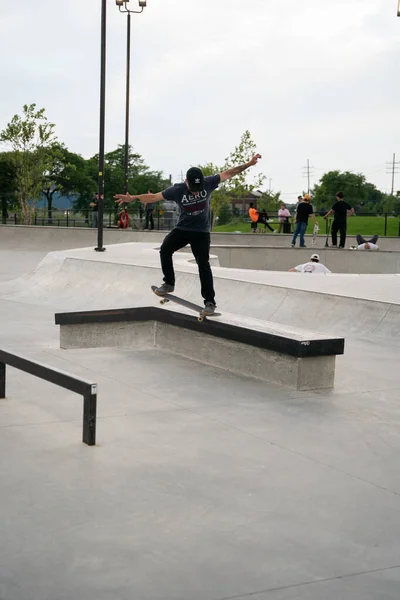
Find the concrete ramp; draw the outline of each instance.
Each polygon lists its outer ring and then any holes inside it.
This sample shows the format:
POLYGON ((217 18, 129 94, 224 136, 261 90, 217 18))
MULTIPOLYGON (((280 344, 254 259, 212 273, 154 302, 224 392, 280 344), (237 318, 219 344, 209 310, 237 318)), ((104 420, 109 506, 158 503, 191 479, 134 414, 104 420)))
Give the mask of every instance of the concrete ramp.
MULTIPOLYGON (((221 311, 331 334, 357 337, 362 336, 400 340, 400 277, 395 275, 335 275, 327 276, 266 272, 223 268, 216 266, 214 272, 218 306, 221 311)), ((92 248, 50 253, 30 275, 0 285, 0 297, 8 300, 50 306, 57 310, 79 310, 132 307, 152 304, 158 304, 149 287, 162 281, 158 260, 158 248, 153 244, 122 244, 110 247, 104 255, 95 253, 92 248)), ((176 294, 198 303, 200 296, 197 268, 190 254, 178 253, 175 260, 177 275, 176 294)))

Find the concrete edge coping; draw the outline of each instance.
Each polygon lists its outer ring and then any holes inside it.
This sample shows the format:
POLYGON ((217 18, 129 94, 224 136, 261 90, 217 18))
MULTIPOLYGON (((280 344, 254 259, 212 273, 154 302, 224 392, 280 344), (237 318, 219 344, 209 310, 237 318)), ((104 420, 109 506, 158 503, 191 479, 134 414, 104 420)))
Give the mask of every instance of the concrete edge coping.
POLYGON ((55 323, 60 326, 92 324, 119 323, 153 321, 167 324, 215 337, 267 350, 300 358, 322 356, 334 356, 344 353, 344 338, 327 336, 323 334, 309 332, 265 321, 234 315, 223 315, 222 317, 205 319, 201 324, 196 317, 183 312, 150 306, 143 307, 62 313, 55 314, 55 323))

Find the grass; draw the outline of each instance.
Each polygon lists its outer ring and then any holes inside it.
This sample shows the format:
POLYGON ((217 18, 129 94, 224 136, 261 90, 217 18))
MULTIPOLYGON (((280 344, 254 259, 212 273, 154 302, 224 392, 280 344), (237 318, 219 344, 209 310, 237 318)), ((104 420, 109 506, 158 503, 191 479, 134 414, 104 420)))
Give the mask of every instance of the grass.
MULTIPOLYGON (((359 233, 364 236, 371 236, 377 233, 380 237, 384 236, 385 226, 385 217, 371 216, 353 216, 348 218, 347 225, 347 235, 355 235, 359 233)), ((217 226, 212 230, 215 232, 232 232, 251 233, 251 228, 250 223, 238 222, 232 222, 226 225, 217 226)), ((399 217, 387 217, 387 236, 395 237, 399 236, 399 230, 400 222, 399 217)), ((320 229, 319 234, 323 236, 326 232, 326 221, 321 217, 317 217, 320 229)), ((314 225, 313 221, 310 218, 307 233, 312 234, 314 225)), ((276 218, 269 222, 274 230, 279 226, 276 218)), ((264 231, 264 225, 259 225, 258 229, 264 231)), ((267 228, 267 233, 270 233, 267 228)))

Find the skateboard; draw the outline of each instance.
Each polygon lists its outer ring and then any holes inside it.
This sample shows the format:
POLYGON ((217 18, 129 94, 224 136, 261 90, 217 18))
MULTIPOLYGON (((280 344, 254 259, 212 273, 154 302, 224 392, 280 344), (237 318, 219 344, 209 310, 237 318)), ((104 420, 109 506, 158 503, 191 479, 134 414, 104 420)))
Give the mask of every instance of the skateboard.
POLYGON ((327 228, 326 240, 325 244, 325 248, 328 248, 329 246, 329 237, 331 229, 331 221, 332 220, 328 219, 327 228))
POLYGON ((209 317, 216 317, 221 316, 221 313, 216 313, 209 315, 204 314, 204 307, 183 299, 179 297, 172 294, 167 294, 162 296, 158 295, 155 291, 158 286, 151 286, 152 291, 160 299, 160 304, 164 305, 170 301, 187 308, 193 311, 198 314, 198 321, 202 322, 209 317))
POLYGON ((312 245, 316 245, 317 235, 319 231, 319 225, 317 224, 314 225, 312 241, 312 245))

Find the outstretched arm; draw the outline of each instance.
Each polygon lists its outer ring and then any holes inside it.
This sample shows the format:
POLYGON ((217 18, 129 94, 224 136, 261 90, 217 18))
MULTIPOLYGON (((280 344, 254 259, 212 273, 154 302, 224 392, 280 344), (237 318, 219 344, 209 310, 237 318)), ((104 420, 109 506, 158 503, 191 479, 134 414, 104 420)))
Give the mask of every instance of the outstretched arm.
POLYGON ((326 215, 325 214, 324 219, 326 219, 332 214, 336 211, 332 210, 334 209, 330 209, 326 215))
POLYGON ((114 196, 115 201, 118 205, 118 206, 125 203, 129 203, 136 200, 144 204, 154 203, 160 201, 164 199, 162 193, 160 192, 153 194, 151 193, 134 196, 131 196, 129 193, 125 194, 118 194, 114 196))
POLYGON ((220 174, 221 183, 230 179, 246 170, 252 166, 256 165, 258 162, 258 160, 262 158, 260 154, 256 154, 249 162, 239 166, 229 169, 225 171, 220 174))

